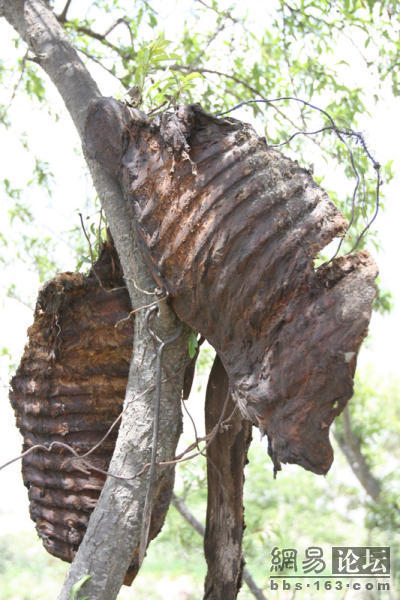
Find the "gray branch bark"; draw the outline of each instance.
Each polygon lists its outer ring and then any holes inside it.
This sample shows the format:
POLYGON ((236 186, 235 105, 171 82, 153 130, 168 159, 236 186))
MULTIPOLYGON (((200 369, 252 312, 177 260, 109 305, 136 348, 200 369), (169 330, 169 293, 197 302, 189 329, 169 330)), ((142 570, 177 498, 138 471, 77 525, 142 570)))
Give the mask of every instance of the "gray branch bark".
MULTIPOLYGON (((147 487, 147 471, 142 477, 125 482, 109 477, 90 520, 86 535, 81 545, 59 596, 59 600, 69 600, 71 587, 85 575, 90 574, 92 578, 82 587, 82 593, 92 599, 112 600, 116 598, 132 556, 140 537, 141 521, 147 487)), ((42 0, 0 0, 0 13, 17 31, 58 90, 82 139, 87 109, 90 100, 102 95, 48 6, 42 0)), ((143 311, 136 314, 133 354, 121 426, 109 472, 130 478, 149 460, 151 449, 153 392, 144 393, 154 382, 155 354, 153 344, 144 328, 143 311)), ((105 211, 125 275, 133 307, 145 305, 150 300, 136 288, 134 281, 143 289, 151 290, 156 286, 142 261, 136 244, 132 225, 119 184, 95 162, 87 159, 94 184, 105 211)), ((183 363, 187 357, 187 337, 183 334, 179 340, 165 351, 164 364, 169 373, 179 371, 174 381, 164 384, 161 407, 159 443, 159 461, 173 458, 181 427, 180 391, 183 381, 183 363)), ((175 315, 164 302, 160 304, 159 333, 161 337, 169 336, 175 330, 177 322, 175 315)), ((165 469, 157 469, 156 490, 166 473, 165 469)))
MULTIPOLYGON (((191 512, 184 502, 174 494, 171 502, 176 509, 187 522, 204 538, 205 532, 205 527, 191 512)), ((246 567, 244 567, 242 573, 243 579, 254 596, 258 600, 267 600, 261 589, 257 585, 253 578, 246 567)))
POLYGON ((362 452, 360 439, 352 430, 349 410, 347 405, 342 413, 343 417, 343 434, 339 433, 336 427, 334 436, 340 448, 344 454, 353 472, 369 496, 377 503, 381 492, 381 487, 379 481, 375 478, 370 469, 362 452))

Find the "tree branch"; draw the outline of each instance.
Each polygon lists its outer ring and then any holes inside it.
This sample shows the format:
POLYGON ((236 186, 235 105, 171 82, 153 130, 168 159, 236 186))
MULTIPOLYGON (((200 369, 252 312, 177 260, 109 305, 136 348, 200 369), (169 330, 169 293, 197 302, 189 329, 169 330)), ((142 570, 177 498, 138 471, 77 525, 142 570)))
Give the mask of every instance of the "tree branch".
POLYGON ((128 27, 130 35, 131 43, 133 42, 132 32, 125 18, 121 18, 107 29, 105 33, 102 34, 92 30, 90 27, 84 26, 74 26, 71 22, 67 20, 64 10, 60 15, 56 15, 57 20, 63 27, 68 26, 72 27, 79 33, 81 33, 98 41, 118 54, 121 58, 128 59, 132 58, 129 53, 124 52, 117 46, 109 41, 107 37, 119 24, 124 23, 128 27))
POLYGON ((64 23, 66 20, 68 11, 72 0, 67 0, 67 1, 62 12, 57 17, 60 23, 64 23))
POLYGON ((114 78, 120 83, 122 87, 128 89, 129 86, 127 86, 123 83, 122 78, 118 77, 114 72, 103 64, 100 59, 97 58, 92 54, 88 52, 82 48, 79 48, 78 51, 79 52, 85 56, 90 60, 96 64, 114 78))
MULTIPOLYGON (((75 28, 77 32, 87 35, 92 38, 100 42, 115 52, 122 57, 125 56, 126 58, 126 53, 121 52, 121 50, 115 45, 107 40, 106 37, 107 33, 103 34, 96 32, 85 26, 78 26, 75 28)), ((69 25, 69 21, 65 21, 62 25, 69 25)))
POLYGON ((343 436, 335 427, 334 436, 338 444, 345 456, 353 472, 369 496, 377 503, 381 492, 381 487, 379 482, 372 473, 366 461, 361 449, 361 440, 353 431, 351 425, 351 420, 348 406, 346 406, 342 413, 343 425, 343 436))
POLYGON ((244 562, 242 554, 242 541, 244 526, 243 491, 244 479, 244 469, 247 458, 247 452, 251 439, 252 423, 243 418, 232 398, 227 374, 220 358, 216 356, 209 378, 206 392, 205 411, 206 434, 212 431, 225 412, 232 415, 229 428, 220 427, 214 441, 207 448, 207 513, 204 546, 208 569, 204 587, 205 591, 204 598, 211 598, 215 600, 233 600, 237 598, 241 585, 244 562))
MULTIPOLYGON (((203 74, 217 75, 218 76, 233 81, 238 84, 243 86, 247 90, 251 92, 255 96, 267 102, 269 99, 258 90, 245 81, 232 74, 223 72, 222 71, 189 65, 188 66, 175 64, 175 65, 170 66, 170 70, 175 71, 182 71, 190 73, 195 72, 203 74)), ((295 123, 280 109, 272 103, 270 106, 285 120, 296 129, 299 129, 295 123)))
POLYGON ((132 31, 130 27, 129 23, 125 17, 121 17, 114 23, 108 28, 104 34, 104 37, 108 36, 113 30, 121 24, 124 24, 128 30, 129 33, 132 46, 133 46, 133 38, 132 31))
MULTIPOLYGON (((184 502, 177 496, 173 494, 171 502, 172 504, 185 520, 204 538, 205 532, 205 526, 199 521, 196 518, 190 511, 184 502)), ((267 600, 261 589, 257 585, 246 567, 244 567, 242 573, 243 579, 257 600, 267 600)))
MULTIPOLYGON (((69 600, 71 587, 85 575, 90 574, 91 578, 82 588, 82 594, 105 600, 115 600, 134 552, 138 544, 147 485, 147 474, 130 482, 108 478, 89 523, 86 535, 81 545, 59 596, 59 600, 69 600)), ((18 32, 59 91, 82 139, 88 106, 91 100, 100 97, 100 91, 62 29, 55 16, 42 0, 0 0, 0 13, 18 32)), ((145 394, 139 402, 129 403, 129 399, 139 394, 154 382, 155 351, 144 326, 143 314, 139 313, 136 319, 133 355, 126 395, 124 412, 110 471, 128 477, 149 460, 151 448, 153 395, 145 394)), ((136 242, 132 220, 118 183, 100 167, 98 162, 86 158, 96 190, 101 200, 122 265, 133 307, 143 305, 149 301, 131 281, 136 281, 142 290, 154 288, 155 284, 143 262, 136 242)), ((173 386, 169 381, 164 385, 161 406, 158 460, 163 461, 173 458, 181 427, 180 397, 176 390, 182 389, 183 372, 173 386)), ((165 352, 164 364, 173 371, 173 365, 180 364, 187 353, 187 336, 184 335, 165 352)), ((161 303, 158 322, 160 338, 168 337, 176 328, 176 318, 166 303, 161 303)), ((157 488, 161 485, 169 466, 156 470, 157 488)))

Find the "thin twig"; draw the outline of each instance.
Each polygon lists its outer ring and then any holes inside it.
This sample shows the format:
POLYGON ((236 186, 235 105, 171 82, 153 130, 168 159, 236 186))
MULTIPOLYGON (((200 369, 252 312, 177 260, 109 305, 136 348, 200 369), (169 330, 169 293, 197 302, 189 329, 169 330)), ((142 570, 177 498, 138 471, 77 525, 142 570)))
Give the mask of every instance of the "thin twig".
MULTIPOLYGON (((118 480, 128 482, 133 480, 140 476, 150 467, 151 463, 146 463, 135 475, 128 477, 122 476, 100 469, 82 458, 92 453, 99 445, 105 441, 112 429, 121 418, 122 414, 115 419, 116 423, 111 426, 105 436, 89 451, 82 456, 69 445, 63 442, 53 441, 49 445, 37 444, 31 447, 20 455, 8 461, 0 466, 0 471, 15 462, 22 459, 26 456, 35 451, 40 450, 50 452, 56 447, 62 447, 73 455, 70 460, 76 459, 80 459, 82 464, 91 470, 118 480)), ((158 461, 155 466, 168 466, 189 460, 203 453, 206 448, 212 441, 215 437, 220 426, 226 425, 233 413, 228 418, 221 422, 221 418, 210 433, 202 438, 198 438, 182 452, 172 460, 168 461, 158 461), (185 455, 195 447, 198 447, 198 442, 206 441, 205 448, 197 452, 188 456, 185 455)), ((153 386, 144 391, 142 395, 152 389, 153 386)))
POLYGON ((153 291, 149 291, 145 290, 139 286, 135 280, 136 279, 134 279, 130 277, 124 277, 125 281, 128 281, 134 284, 135 289, 146 295, 148 295, 153 296, 158 294, 159 292, 159 288, 155 288, 153 291))
POLYGON ((84 224, 83 217, 82 213, 77 213, 79 214, 81 225, 83 232, 88 243, 90 255, 91 265, 93 269, 94 266, 94 258, 92 246, 91 241, 88 235, 84 224))
POLYGON ((158 305, 161 301, 165 300, 169 297, 168 296, 164 296, 164 297, 158 299, 151 303, 136 308, 130 312, 128 316, 119 320, 114 326, 114 327, 118 328, 125 323, 130 321, 130 320, 134 314, 141 310, 152 307, 158 305))
POLYGON ((194 66, 198 64, 210 46, 215 40, 221 32, 225 29, 226 25, 226 21, 222 21, 222 22, 212 34, 211 34, 199 53, 198 54, 193 60, 191 63, 194 66))
POLYGON ((133 49, 134 43, 134 39, 130 25, 128 19, 125 17, 120 17, 117 21, 108 28, 103 35, 104 39, 118 26, 121 24, 125 25, 128 30, 130 39, 131 46, 133 49))
MULTIPOLYGON (((67 460, 72 461, 76 459, 83 459, 90 455, 99 447, 104 443, 120 420, 123 414, 131 403, 138 400, 155 388, 154 383, 139 394, 127 401, 125 406, 121 412, 110 426, 106 433, 90 450, 83 454, 80 454, 73 449, 73 447, 65 443, 57 442, 52 442, 48 445, 36 444, 21 454, 0 466, 0 471, 15 462, 22 459, 34 451, 40 450, 51 451, 56 444, 62 444, 62 447, 74 455, 67 460)), ((164 383, 177 377, 182 370, 188 365, 186 361, 170 378, 166 378, 161 381, 164 383)), ((97 468, 90 464, 84 461, 92 470, 96 470, 101 473, 107 475, 107 472, 97 468)))
MULTIPOLYGON (((249 84, 246 81, 239 78, 234 75, 216 70, 199 67, 194 67, 175 64, 170 67, 171 70, 182 71, 190 73, 195 72, 203 74, 217 75, 226 79, 229 79, 239 84, 252 93, 260 97, 260 100, 254 100, 254 102, 263 102, 265 103, 269 102, 260 91, 249 84)), ((297 127, 294 122, 277 107, 271 104, 272 107, 280 116, 297 129, 297 127)), ((219 113, 215 116, 220 116, 240 107, 238 106, 221 113, 219 113)), ((253 102, 252 100, 248 101, 242 104, 253 102)))
POLYGON ((372 217, 357 239, 350 252, 353 252, 358 246, 361 240, 376 218, 379 211, 380 203, 380 195, 379 193, 381 184, 380 171, 381 167, 380 163, 375 160, 368 148, 365 140, 362 134, 351 129, 343 129, 338 127, 329 113, 323 109, 311 103, 299 98, 290 96, 271 99, 254 99, 241 102, 232 108, 228 110, 216 114, 216 116, 223 116, 245 105, 256 103, 264 103, 273 105, 273 103, 281 101, 294 101, 319 112, 325 116, 329 121, 331 125, 320 129, 314 132, 307 132, 299 131, 294 134, 284 143, 275 145, 275 147, 284 145, 288 143, 297 135, 312 135, 330 129, 334 132, 347 149, 349 156, 351 166, 355 176, 356 180, 352 195, 351 212, 351 217, 346 230, 346 234, 342 237, 335 253, 325 265, 330 263, 338 254, 345 238, 355 220, 355 210, 357 193, 360 185, 360 175, 356 166, 353 152, 350 147, 345 138, 355 138, 364 151, 376 172, 377 181, 376 186, 376 193, 375 210, 372 217))
POLYGON ((239 21, 231 16, 229 9, 227 10, 229 11, 220 11, 216 8, 207 4, 204 0, 194 0, 203 6, 207 9, 212 11, 216 13, 219 16, 223 17, 223 18, 231 21, 233 23, 238 25, 239 21))
POLYGON ((15 85, 14 86, 10 99, 7 106, 6 110, 10 109, 12 103, 15 97, 24 75, 26 62, 28 59, 29 50, 27 50, 27 51, 23 57, 21 63, 21 70, 20 75, 15 85))
MULTIPOLYGON (((226 419, 222 420, 227 404, 229 397, 229 393, 228 393, 218 422, 209 434, 201 438, 198 438, 172 460, 166 461, 160 461, 155 464, 158 466, 169 466, 190 460, 203 453, 208 446, 213 440, 218 432, 219 428, 225 426, 232 417, 235 411, 232 411, 231 415, 226 419), (202 441, 206 442, 204 448, 193 454, 186 456, 192 450, 202 441)), ((150 467, 151 463, 149 462, 144 465, 136 474, 130 477, 123 477, 100 469, 91 465, 87 465, 93 470, 123 481, 130 481, 140 476, 150 467)))
POLYGON ((118 25, 122 23, 126 23, 126 21, 125 17, 121 17, 117 19, 117 21, 112 24, 104 33, 104 37, 107 37, 118 25))
POLYGON ((351 254, 358 246, 361 240, 367 231, 375 220, 378 214, 380 206, 380 189, 381 181, 380 176, 379 167, 376 167, 377 174, 376 193, 376 199, 375 210, 373 216, 359 235, 355 243, 350 251, 351 254))
POLYGON ((61 25, 69 26, 79 33, 89 36, 98 41, 118 54, 122 58, 130 60, 132 58, 128 52, 122 52, 121 48, 112 43, 108 41, 104 35, 99 33, 92 30, 88 27, 84 26, 74 26, 70 21, 66 20, 61 25))
POLYGON ((90 255, 91 265, 91 269, 97 280, 102 290, 103 290, 109 294, 112 290, 107 289, 104 285, 95 268, 95 264, 94 259, 93 250, 90 238, 87 233, 84 223, 82 213, 77 213, 79 214, 81 225, 83 232, 88 243, 90 255))
POLYGON ((28 302, 19 296, 13 287, 8 288, 2 284, 0 284, 0 288, 1 286, 5 291, 6 289, 6 294, 8 298, 13 299, 19 302, 24 306, 30 310, 32 313, 34 310, 34 306, 33 306, 28 302))
POLYGON ((61 23, 65 23, 67 16, 68 10, 72 1, 73 0, 67 0, 66 4, 65 4, 64 8, 60 14, 60 15, 57 16, 57 20, 61 23))
POLYGON ((363 135, 350 129, 346 130, 342 130, 338 127, 329 113, 323 109, 309 102, 299 98, 288 96, 269 99, 254 99, 241 102, 237 105, 225 111, 216 114, 215 116, 222 116, 236 110, 244 105, 255 103, 264 103, 271 104, 280 101, 295 101, 321 113, 326 116, 335 131, 339 134, 345 131, 348 136, 356 137, 362 146, 368 157, 374 166, 375 168, 381 166, 373 157, 369 151, 363 135))
POLYGON ((97 235, 97 250, 99 254, 100 252, 100 251, 102 243, 101 231, 103 215, 103 208, 101 205, 100 210, 99 217, 99 221, 97 235))
POLYGON ((121 85, 126 89, 130 86, 128 86, 123 82, 123 78, 118 77, 113 71, 104 65, 103 61, 102 61, 95 57, 93 55, 82 48, 77 48, 78 52, 82 53, 85 56, 90 60, 99 66, 109 74, 113 77, 118 80, 121 85))
POLYGON ((145 326, 152 339, 157 346, 156 353, 156 382, 153 412, 153 430, 151 452, 151 458, 149 470, 146 495, 142 518, 141 531, 139 547, 138 566, 140 567, 144 558, 148 544, 151 516, 155 491, 155 476, 160 416, 162 376, 162 360, 165 347, 174 343, 180 336, 183 330, 183 324, 181 321, 175 333, 167 339, 163 340, 156 334, 149 321, 160 311, 158 307, 154 306, 148 309, 145 318, 145 326))
MULTIPOLYGON (((196 426, 194 420, 187 407, 184 399, 182 397, 182 403, 185 411, 191 421, 193 427, 195 439, 191 446, 191 450, 196 447, 198 451, 197 455, 203 455, 206 459, 215 470, 219 479, 220 483, 221 490, 225 500, 227 500, 225 486, 224 488, 222 474, 220 470, 216 464, 210 458, 207 452, 208 444, 207 442, 204 448, 200 448, 199 442, 204 440, 206 438, 199 438, 196 426)), ((236 411, 237 408, 236 405, 230 416, 218 426, 222 430, 226 423, 231 420, 236 411)), ((163 369, 166 373, 168 377, 169 375, 168 369, 163 364, 163 369)), ((180 392, 177 390, 173 380, 172 379, 172 383, 178 393, 180 392)), ((223 417, 223 413, 225 409, 225 405, 221 414, 221 418, 223 417)), ((211 442, 214 436, 210 439, 210 443, 211 442)), ((210 434, 213 434, 214 428, 210 434)), ((200 338, 200 340, 204 340, 204 338, 200 338)), ((202 341, 199 342, 201 345, 202 341)), ((230 395, 229 393, 228 399, 230 395)))
MULTIPOLYGON (((177 496, 173 492, 171 503, 186 521, 204 538, 205 533, 205 527, 191 512, 182 499, 177 496)), ((242 574, 245 582, 254 596, 259 600, 267 600, 261 589, 257 585, 246 567, 244 566, 242 574)))
POLYGON ((320 129, 308 132, 309 131, 298 131, 293 134, 283 142, 275 144, 268 144, 268 147, 272 148, 276 148, 284 146, 288 144, 296 137, 300 135, 308 136, 312 136, 326 131, 332 131, 333 127, 331 126, 321 127, 320 129))
POLYGON ((77 452, 69 445, 62 442, 57 441, 53 441, 48 445, 40 444, 36 444, 25 451, 20 455, 8 461, 0 466, 0 471, 4 469, 15 462, 22 459, 26 456, 37 450, 41 450, 45 451, 49 453, 56 447, 60 447, 65 449, 73 454, 78 458, 80 458, 77 452))
MULTIPOLYGON (((98 448, 102 445, 111 433, 114 428, 118 423, 121 419, 123 415, 132 402, 136 402, 148 393, 155 389, 155 384, 150 385, 144 391, 130 399, 126 401, 123 409, 110 426, 106 433, 90 450, 83 454, 78 456, 81 458, 85 458, 90 455, 98 448)), ((173 382, 176 377, 185 369, 188 363, 185 361, 184 365, 180 368, 174 373, 163 379, 162 378, 162 383, 173 382)), ((67 460, 73 461, 74 457, 67 460)))

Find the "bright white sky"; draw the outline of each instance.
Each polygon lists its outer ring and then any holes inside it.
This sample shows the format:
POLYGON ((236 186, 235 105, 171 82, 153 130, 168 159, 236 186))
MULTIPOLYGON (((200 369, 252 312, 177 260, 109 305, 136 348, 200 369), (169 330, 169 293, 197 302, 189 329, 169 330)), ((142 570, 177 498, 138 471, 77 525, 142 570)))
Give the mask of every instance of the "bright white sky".
MULTIPOLYGON (((1 132, 1 144, 0 181, 6 177, 16 184, 29 178, 33 163, 29 155, 22 152, 17 137, 20 132, 27 130, 30 144, 35 154, 50 162, 55 175, 54 202, 50 202, 44 192, 30 189, 35 205, 35 215, 43 230, 57 236, 78 222, 77 210, 90 214, 86 202, 91 195, 91 187, 84 170, 82 160, 73 150, 79 143, 68 117, 62 114, 62 106, 56 92, 51 92, 50 97, 55 110, 62 116, 55 125, 44 110, 30 105, 25 97, 16 97, 9 116, 16 128, 1 132)), ((380 270, 382 282, 393 294, 395 305, 393 312, 385 317, 374 315, 370 328, 371 338, 361 351, 359 362, 361 372, 372 373, 386 377, 399 374, 398 341, 400 330, 399 232, 400 214, 399 192, 400 186, 400 166, 398 146, 400 137, 400 99, 395 100, 390 98, 375 109, 372 117, 365 115, 362 126, 378 160, 382 163, 394 158, 395 179, 384 189, 386 210, 379 215, 376 223, 380 233, 382 250, 376 257, 380 270)), ((5 297, 5 292, 10 282, 17 280, 30 298, 35 297, 38 284, 37 278, 20 265, 16 270, 4 267, 0 284, 0 319, 1 345, 11 348, 16 361, 23 348, 26 330, 32 319, 31 312, 19 302, 5 297)), ((0 421, 0 463, 19 453, 21 441, 14 424, 14 417, 8 402, 6 361, 2 362, 1 376, 0 421)), ((16 521, 9 518, 11 514, 18 515, 18 524, 24 528, 29 519, 25 509, 26 495, 21 485, 19 491, 2 496, 2 506, 0 510, 0 530, 16 527, 16 521)), ((15 482, 20 479, 18 464, 0 474, 1 480, 0 489, 15 490, 15 482)), ((0 23, 0 52, 3 57, 13 54, 10 38, 13 34, 5 24, 0 23)), ((343 76, 354 80, 354 86, 372 87, 368 77, 361 69, 356 68, 351 72, 344 72, 343 76)), ((60 237, 60 261, 64 270, 73 269, 67 245, 60 237)), ((110 81, 105 79, 102 71, 96 70, 95 77, 103 82, 103 94, 110 95, 117 92, 110 81)), ((0 216, 3 231, 7 216, 7 200, 0 196, 0 216)), ((5 103, 10 96, 10 90, 1 89, 0 101, 5 103)), ((234 117, 248 119, 248 115, 237 112, 234 117)), ((310 144, 310 163, 315 162, 310 144)), ((358 58, 354 53, 354 65, 358 64, 358 58)), ((16 233, 10 228, 10 238, 16 233)))

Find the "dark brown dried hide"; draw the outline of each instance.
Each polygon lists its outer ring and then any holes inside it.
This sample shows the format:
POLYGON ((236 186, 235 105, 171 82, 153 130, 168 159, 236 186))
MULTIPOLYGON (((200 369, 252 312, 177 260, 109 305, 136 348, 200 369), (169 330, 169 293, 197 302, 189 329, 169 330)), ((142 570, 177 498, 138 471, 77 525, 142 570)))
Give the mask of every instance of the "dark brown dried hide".
POLYGON ((312 259, 333 238, 346 232, 346 220, 306 170, 267 145, 250 126, 234 119, 219 119, 205 113, 198 105, 181 106, 150 121, 144 114, 112 99, 102 98, 91 103, 85 132, 88 153, 120 178, 142 246, 144 256, 156 280, 166 288, 179 317, 209 340, 217 351, 228 374, 233 396, 244 416, 256 423, 269 438, 269 452, 277 470, 282 462, 296 463, 316 473, 327 473, 333 458, 329 437, 329 426, 351 397, 357 352, 367 330, 375 293, 376 266, 367 252, 335 259, 330 265, 316 270, 312 259))
MULTIPOLYGON (((24 438, 23 447, 24 452, 36 444, 48 445, 55 441, 67 444, 80 454, 87 452, 104 436, 122 409, 132 350, 133 334, 132 319, 116 329, 115 324, 128 315, 131 309, 118 258, 112 244, 108 242, 104 246, 99 259, 88 276, 71 273, 60 274, 43 286, 38 297, 33 324, 28 331, 29 339, 16 374, 12 380, 10 398, 16 414, 17 424, 24 438)), ((45 547, 53 555, 71 563, 84 536, 90 515, 95 506, 105 481, 104 475, 91 469, 87 463, 106 472, 112 455, 118 430, 117 425, 106 439, 86 460, 74 459, 67 449, 55 447, 49 452, 37 450, 24 457, 22 463, 23 480, 29 491, 30 513, 45 547)), ((173 487, 173 472, 161 491, 152 516, 150 539, 154 538, 162 527, 168 507, 173 487)), ((124 583, 130 584, 137 572, 137 555, 136 551, 124 583)))

